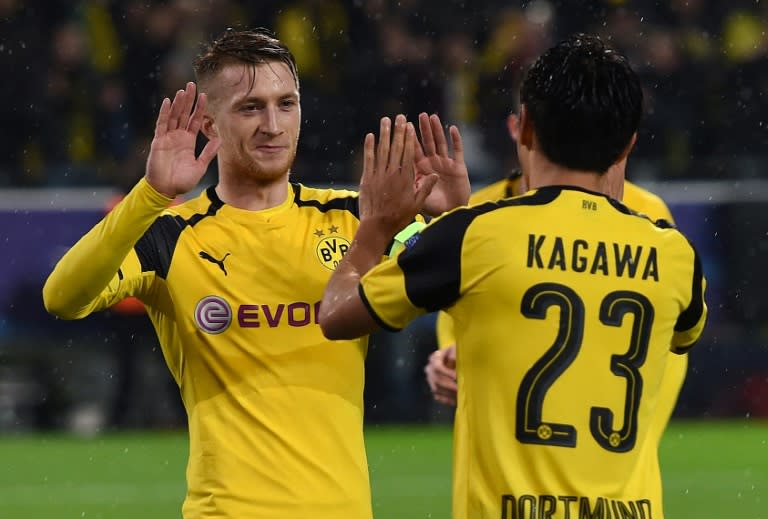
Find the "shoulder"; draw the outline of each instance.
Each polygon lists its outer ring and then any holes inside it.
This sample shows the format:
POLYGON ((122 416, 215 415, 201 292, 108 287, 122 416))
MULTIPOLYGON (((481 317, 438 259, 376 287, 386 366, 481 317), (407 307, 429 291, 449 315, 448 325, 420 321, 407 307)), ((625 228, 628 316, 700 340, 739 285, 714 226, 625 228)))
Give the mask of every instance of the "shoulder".
POLYGON ((647 215, 653 220, 657 220, 662 219, 672 221, 672 216, 668 207, 661 197, 639 186, 628 181, 625 181, 623 203, 636 212, 647 215))
POLYGON ((322 212, 326 212, 332 210, 338 210, 351 212, 357 217, 359 214, 358 197, 358 193, 353 190, 325 188, 317 188, 309 187, 299 183, 291 183, 291 186, 294 198, 294 203, 299 207, 313 208, 322 212))
POLYGON ((472 193, 469 200, 470 204, 476 204, 488 201, 496 200, 507 197, 507 189, 509 182, 506 178, 483 187, 472 193))
POLYGON ((162 216, 179 216, 182 218, 187 219, 196 214, 205 215, 214 215, 223 204, 215 193, 213 185, 193 197, 178 202, 173 204, 164 211, 162 216))
POLYGON ((522 175, 520 171, 516 170, 507 177, 483 187, 474 192, 470 197, 470 204, 475 204, 515 196, 519 194, 522 175))

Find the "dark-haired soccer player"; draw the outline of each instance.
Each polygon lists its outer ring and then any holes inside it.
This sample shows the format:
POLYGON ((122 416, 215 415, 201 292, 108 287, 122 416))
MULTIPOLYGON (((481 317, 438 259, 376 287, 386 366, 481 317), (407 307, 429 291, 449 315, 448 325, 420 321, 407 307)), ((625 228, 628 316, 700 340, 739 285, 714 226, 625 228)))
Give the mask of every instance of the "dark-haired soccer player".
MULTIPOLYGON (((187 471, 188 490, 182 511, 185 518, 279 518, 369 519, 372 514, 367 464, 363 440, 363 381, 366 340, 358 339, 330 343, 318 327, 318 307, 326 282, 348 248, 366 208, 352 191, 309 188, 288 180, 296 151, 301 117, 298 75, 290 50, 266 31, 229 31, 211 44, 194 62, 200 94, 194 82, 162 102, 143 180, 60 260, 42 291, 47 310, 65 319, 82 318, 127 296, 137 296, 145 305, 159 337, 167 364, 179 385, 189 422, 190 453, 187 471), (196 198, 173 208, 170 200, 193 189, 217 154, 219 181, 196 198), (209 140, 196 158, 195 139, 201 130, 209 140)), ((449 157, 440 119, 422 114, 419 121, 426 154, 414 158, 423 174, 402 195, 423 200, 430 193, 427 211, 435 215, 465 202, 470 191, 458 131, 453 127, 454 159, 449 157)), ((388 136, 392 122, 384 117, 379 132, 388 136)))
POLYGON ((518 147, 528 154, 527 195, 450 211, 407 241, 408 246, 398 256, 377 266, 377 252, 386 242, 388 234, 410 220, 419 208, 413 200, 393 198, 382 186, 408 186, 415 138, 412 132, 396 135, 389 152, 401 166, 384 168, 374 161, 374 137, 367 139, 360 201, 375 209, 363 217, 349 251, 332 276, 321 303, 320 324, 327 338, 354 338, 382 326, 397 330, 422 313, 445 308, 456 322, 459 382, 454 441, 453 518, 543 517, 663 517, 660 473, 656 449, 659 431, 651 425, 659 404, 659 387, 670 353, 685 353, 698 339, 705 324, 704 279, 696 250, 678 230, 663 221, 656 223, 608 196, 611 170, 627 157, 635 141, 643 102, 639 80, 624 58, 596 37, 576 35, 547 50, 528 71, 521 87, 521 133, 518 147))
MULTIPOLYGON (((457 388, 455 362, 455 346, 456 342, 453 319, 445 311, 439 311, 436 320, 436 337, 438 349, 430 355, 425 371, 426 380, 436 401, 455 407, 457 388)), ((673 412, 687 372, 687 355, 674 355, 669 358, 662 381, 659 397, 659 405, 652 424, 660 430, 657 436, 661 437, 673 412)), ((674 224, 673 217, 669 208, 659 196, 625 179, 623 187, 622 202, 633 211, 646 215, 653 220, 663 219, 674 224)), ((470 196, 470 205, 507 198, 523 194, 526 190, 521 169, 527 169, 527 154, 523 153, 518 157, 521 167, 506 178, 479 189, 470 196)), ((508 133, 515 143, 519 137, 519 121, 516 114, 510 114, 507 119, 508 133)), ((624 168, 625 164, 621 162, 617 167, 624 168)))

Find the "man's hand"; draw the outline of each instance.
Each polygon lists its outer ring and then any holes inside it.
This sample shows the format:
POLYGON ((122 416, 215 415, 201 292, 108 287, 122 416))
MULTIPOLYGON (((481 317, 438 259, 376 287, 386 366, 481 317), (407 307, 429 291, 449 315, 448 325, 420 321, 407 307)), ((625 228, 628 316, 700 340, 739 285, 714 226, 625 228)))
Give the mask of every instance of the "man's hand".
POLYGON ((449 154, 448 143, 440 118, 435 114, 430 116, 423 112, 419 116, 419 126, 421 137, 421 144, 417 141, 415 150, 416 158, 415 166, 417 185, 424 178, 431 175, 438 175, 438 182, 427 198, 424 207, 424 212, 432 216, 436 216, 454 208, 468 203, 470 192, 470 185, 467 168, 464 160, 463 145, 459 130, 456 126, 451 126, 449 130, 452 143, 453 157, 449 154))
POLYGON ((417 214, 421 211, 425 201, 438 179, 436 174, 424 174, 416 181, 414 171, 414 156, 417 142, 414 125, 408 122, 403 114, 395 118, 394 131, 389 117, 381 118, 378 144, 373 134, 366 135, 364 146, 364 165, 359 190, 359 200, 361 228, 370 229, 375 228, 390 240, 399 231, 412 222, 417 214))
POLYGON ((149 184, 159 192, 171 198, 189 191, 195 187, 205 173, 210 163, 215 156, 220 145, 220 138, 210 139, 198 157, 194 156, 197 136, 201 128, 207 102, 206 94, 201 93, 195 105, 196 85, 192 82, 188 82, 185 90, 179 90, 171 102, 167 97, 162 102, 157 119, 155 131, 146 165, 146 178, 149 184))
POLYGON ((446 348, 437 350, 430 355, 428 362, 424 369, 429 387, 436 401, 446 405, 452 406, 456 406, 457 390, 455 344, 446 348))
POLYGON ((426 176, 418 186, 414 180, 414 151, 416 139, 414 126, 402 115, 397 115, 393 132, 390 118, 385 117, 381 119, 378 145, 373 134, 366 135, 364 145, 364 162, 359 191, 359 208, 360 224, 349 248, 327 283, 319 310, 319 323, 324 335, 331 340, 356 338, 376 330, 379 326, 360 297, 358 287, 361 278, 380 261, 387 243, 419 213, 427 196, 437 181, 437 175, 426 176))

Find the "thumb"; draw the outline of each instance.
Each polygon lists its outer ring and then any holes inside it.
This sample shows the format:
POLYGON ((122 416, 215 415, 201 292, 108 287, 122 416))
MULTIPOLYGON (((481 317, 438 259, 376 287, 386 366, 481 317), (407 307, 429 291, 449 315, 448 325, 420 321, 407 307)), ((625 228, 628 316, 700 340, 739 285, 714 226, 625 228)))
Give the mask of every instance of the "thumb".
POLYGON ((421 178, 418 184, 416 194, 416 199, 418 207, 422 207, 425 201, 438 181, 439 177, 437 173, 432 173, 421 178))
POLYGON ((220 137, 213 137, 206 143, 197 160, 198 163, 206 169, 217 153, 221 144, 221 140, 220 137))

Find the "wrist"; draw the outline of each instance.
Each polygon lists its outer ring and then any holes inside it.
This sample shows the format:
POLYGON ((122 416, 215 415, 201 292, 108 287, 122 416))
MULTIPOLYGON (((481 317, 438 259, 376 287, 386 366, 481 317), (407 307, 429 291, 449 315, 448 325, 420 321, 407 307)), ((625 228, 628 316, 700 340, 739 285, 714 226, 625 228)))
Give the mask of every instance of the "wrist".
POLYGON ((177 196, 177 193, 171 193, 169 187, 163 185, 155 179, 151 178, 150 174, 145 174, 144 178, 148 185, 156 192, 160 195, 168 198, 172 200, 177 196))
POLYGON ((373 251, 378 251, 383 256, 386 252, 386 248, 389 244, 396 231, 391 232, 385 228, 386 226, 369 218, 361 221, 354 239, 365 249, 373 251))

